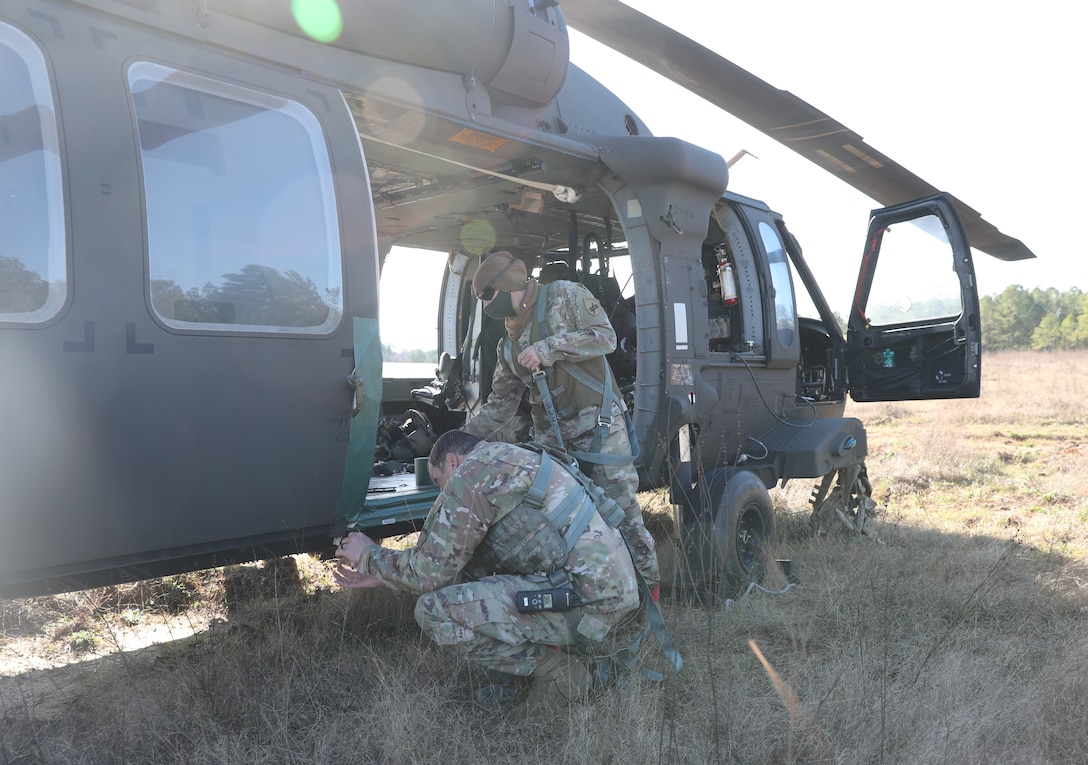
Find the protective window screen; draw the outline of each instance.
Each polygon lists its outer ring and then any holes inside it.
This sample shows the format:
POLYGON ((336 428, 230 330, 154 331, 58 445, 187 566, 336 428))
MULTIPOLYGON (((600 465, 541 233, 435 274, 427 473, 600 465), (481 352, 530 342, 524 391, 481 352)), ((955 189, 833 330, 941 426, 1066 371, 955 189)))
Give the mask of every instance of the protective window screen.
POLYGON ((342 278, 337 216, 331 169, 319 123, 310 111, 295 102, 148 63, 137 63, 129 69, 129 82, 138 123, 146 206, 151 305, 166 325, 185 330, 242 331, 322 334, 333 330, 341 319, 342 278))
POLYGON ((0 23, 0 148, 0 323, 41 323, 57 315, 66 300, 68 282, 61 169, 55 111, 44 58, 39 50, 26 36, 9 26, 0 23))
POLYGON ((958 316, 962 311, 962 300, 958 275, 954 271, 953 253, 942 221, 936 215, 928 215, 918 219, 889 226, 883 234, 873 281, 865 311, 871 323, 878 326, 928 322, 938 319, 958 316))

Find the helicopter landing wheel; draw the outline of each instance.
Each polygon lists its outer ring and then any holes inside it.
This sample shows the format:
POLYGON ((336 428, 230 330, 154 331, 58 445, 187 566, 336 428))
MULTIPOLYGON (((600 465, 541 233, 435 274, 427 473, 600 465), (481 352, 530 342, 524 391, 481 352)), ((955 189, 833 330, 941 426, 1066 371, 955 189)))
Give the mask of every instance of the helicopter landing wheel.
POLYGON ((810 522, 817 533, 827 533, 833 528, 843 527, 857 534, 876 536, 867 523, 875 515, 876 503, 871 497, 871 486, 865 465, 862 463, 830 472, 814 487, 811 500, 813 510, 810 522))
POLYGON ((681 586, 688 586, 700 597, 719 603, 732 598, 747 585, 762 579, 768 558, 776 542, 774 508, 768 491, 760 478, 751 471, 722 467, 709 473, 690 494, 690 505, 685 506, 681 531, 681 539, 683 562, 679 574, 681 586))
POLYGON ((765 572, 767 552, 775 542, 775 528, 773 506, 769 494, 761 481, 750 471, 738 471, 734 475, 719 506, 715 522, 715 544, 722 572, 719 593, 726 584, 730 590, 735 590, 752 582, 760 580, 765 572))

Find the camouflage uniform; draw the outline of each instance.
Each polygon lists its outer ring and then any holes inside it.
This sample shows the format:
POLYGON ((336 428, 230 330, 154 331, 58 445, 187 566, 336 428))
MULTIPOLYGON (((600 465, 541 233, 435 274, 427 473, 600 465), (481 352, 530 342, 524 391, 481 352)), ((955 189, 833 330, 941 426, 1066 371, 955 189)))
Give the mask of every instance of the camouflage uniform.
MULTIPOLYGON (((615 333, 598 300, 582 285, 567 281, 556 281, 547 286, 546 324, 552 334, 532 342, 536 321, 532 321, 513 344, 512 355, 515 359, 522 350, 533 345, 544 367, 552 366, 558 361, 572 362, 584 368, 593 363, 605 363, 604 356, 615 349, 615 333)), ((590 464, 583 458, 581 468, 625 510, 626 519, 621 528, 633 554, 636 565, 648 583, 657 583, 660 579, 654 540, 644 525, 641 508, 637 500, 638 476, 633 463, 614 465, 590 464)), ((502 350, 505 337, 499 344, 499 355, 490 395, 481 411, 464 425, 463 430, 482 438, 492 438, 515 416, 526 387, 522 377, 527 371, 523 368, 513 369, 502 350)), ((587 402, 576 411, 559 418, 559 428, 567 451, 589 451, 597 428, 602 395, 582 389, 579 401, 587 402)), ((632 455, 621 401, 617 395, 613 405, 613 422, 601 444, 600 454, 632 455)), ((535 386, 530 386, 535 441, 552 446, 559 446, 535 386)), ((609 370, 606 382, 616 388, 609 370)))
MULTIPOLYGON (((602 640, 614 624, 638 606, 638 594, 633 563, 618 532, 607 525, 596 512, 568 556, 565 569, 576 592, 587 605, 567 612, 518 613, 515 604, 515 592, 552 586, 523 576, 483 570, 476 552, 491 527, 521 503, 533 483, 542 460, 538 453, 509 444, 481 442, 469 453, 436 499, 413 548, 401 551, 371 545, 362 556, 358 571, 377 576, 390 588, 421 594, 415 609, 416 622, 439 644, 460 646, 469 659, 488 668, 517 675, 530 675, 552 646, 602 640)), ((571 492, 582 490, 576 479, 556 461, 540 512, 546 513, 560 505, 571 492)))

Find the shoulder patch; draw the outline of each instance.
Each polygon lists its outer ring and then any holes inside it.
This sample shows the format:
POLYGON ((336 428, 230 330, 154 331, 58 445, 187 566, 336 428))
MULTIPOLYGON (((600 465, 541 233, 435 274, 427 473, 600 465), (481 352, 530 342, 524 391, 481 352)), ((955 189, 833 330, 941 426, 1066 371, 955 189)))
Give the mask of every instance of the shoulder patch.
POLYGON ((595 298, 586 298, 583 302, 586 311, 592 316, 596 317, 601 311, 602 307, 599 301, 595 298))

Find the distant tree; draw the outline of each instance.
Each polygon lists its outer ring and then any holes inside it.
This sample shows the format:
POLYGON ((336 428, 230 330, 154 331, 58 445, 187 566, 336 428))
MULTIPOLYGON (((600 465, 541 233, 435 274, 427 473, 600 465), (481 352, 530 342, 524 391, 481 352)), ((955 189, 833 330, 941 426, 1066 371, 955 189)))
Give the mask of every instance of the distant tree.
POLYGON ((980 309, 984 347, 990 350, 1016 349, 1057 350, 1088 348, 1088 295, 1076 286, 1063 293, 1055 288, 1036 288, 1030 291, 1015 285, 1006 288, 1001 294, 980 298, 980 309))
POLYGON ((1079 317, 1083 313, 1085 296, 1079 288, 1074 287, 1063 293, 1054 288, 1032 290, 1032 297, 1044 313, 1032 334, 1031 349, 1036 350, 1049 350, 1072 349, 1079 347, 1079 317))
POLYGON ((1073 348, 1088 348, 1088 293, 1082 296, 1079 312, 1075 320, 1075 328, 1073 332, 1073 348))
MULTIPOLYGON (((988 350, 1027 349, 1032 348, 1032 334, 1047 312, 1044 306, 1040 305, 1035 296, 1019 285, 1010 285, 1000 295, 983 297, 980 301, 980 308, 983 344, 988 350)), ((1038 298, 1047 299, 1045 291, 1038 291, 1038 298)))
POLYGON ((1063 347, 1061 325, 1055 313, 1047 313, 1042 319, 1031 335, 1031 349, 1045 351, 1057 350, 1063 347))
POLYGON ((382 344, 383 361, 388 362, 437 363, 438 355, 437 350, 424 350, 420 349, 406 350, 396 350, 390 345, 382 344))
POLYGON ((192 287, 186 290, 170 279, 151 279, 151 298, 156 310, 168 319, 190 322, 292 327, 307 327, 320 326, 329 318, 330 306, 337 311, 340 298, 338 289, 326 290, 327 300, 323 299, 313 281, 292 270, 281 273, 278 269, 256 264, 248 264, 238 273, 224 275, 222 285, 207 283, 202 287, 192 287))
POLYGON ((44 305, 48 296, 49 285, 38 273, 27 268, 20 259, 0 255, 0 313, 29 313, 37 310, 44 305))
POLYGON ((1078 347, 1077 337, 1078 335, 1078 325, 1079 313, 1070 313, 1063 318, 1060 325, 1062 338, 1061 347, 1064 349, 1074 349, 1078 347))
POLYGON ((408 352, 408 361, 413 362, 425 363, 426 362, 435 362, 437 359, 437 351, 433 350, 429 351, 425 351, 420 349, 416 349, 408 352))
POLYGON ((224 285, 217 290, 214 300, 234 306, 238 314, 237 322, 243 324, 294 327, 320 326, 327 320, 330 311, 329 306, 321 297, 313 281, 292 270, 281 272, 276 269, 260 264, 248 264, 238 273, 224 275, 224 285))
POLYGON ((1060 314, 1062 307, 1062 294, 1055 287, 1045 288, 1035 287, 1030 293, 1032 299, 1041 310, 1046 314, 1052 313, 1056 314, 1060 314))

